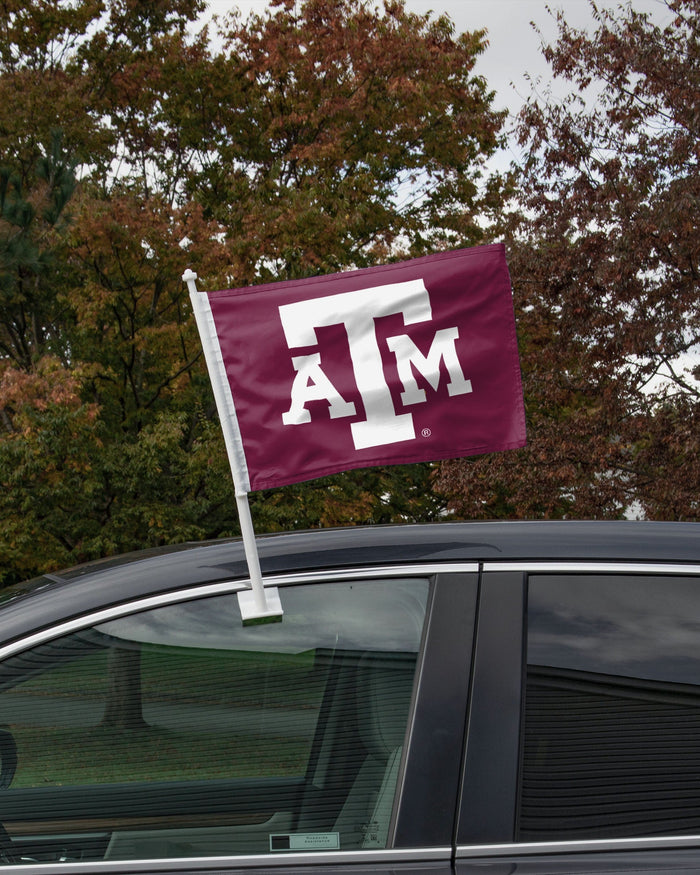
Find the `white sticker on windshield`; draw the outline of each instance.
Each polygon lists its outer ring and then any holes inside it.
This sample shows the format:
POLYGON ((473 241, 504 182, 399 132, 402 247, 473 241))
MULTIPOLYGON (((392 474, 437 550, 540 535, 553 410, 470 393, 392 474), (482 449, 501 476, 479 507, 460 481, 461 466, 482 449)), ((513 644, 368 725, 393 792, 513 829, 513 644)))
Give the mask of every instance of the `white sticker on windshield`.
POLYGON ((270 834, 270 852, 305 852, 325 850, 340 850, 340 838, 338 832, 328 832, 324 833, 270 834))

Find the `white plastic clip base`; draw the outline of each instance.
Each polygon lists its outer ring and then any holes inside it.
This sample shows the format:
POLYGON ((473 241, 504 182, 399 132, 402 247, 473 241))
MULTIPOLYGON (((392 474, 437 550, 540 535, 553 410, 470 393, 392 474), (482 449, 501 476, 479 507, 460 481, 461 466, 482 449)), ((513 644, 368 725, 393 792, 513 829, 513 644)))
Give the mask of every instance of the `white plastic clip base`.
POLYGON ((238 600, 243 626, 277 622, 282 622, 283 611, 278 589, 270 587, 264 589, 265 603, 264 609, 260 607, 257 593, 251 589, 238 591, 238 600))

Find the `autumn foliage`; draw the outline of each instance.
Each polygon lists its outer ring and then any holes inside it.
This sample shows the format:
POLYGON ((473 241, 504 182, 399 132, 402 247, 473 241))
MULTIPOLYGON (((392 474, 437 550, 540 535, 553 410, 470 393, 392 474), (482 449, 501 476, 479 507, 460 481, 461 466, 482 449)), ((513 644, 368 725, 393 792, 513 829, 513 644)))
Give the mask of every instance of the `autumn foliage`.
POLYGON ((700 462, 698 342, 700 338, 700 237, 698 229, 700 114, 700 8, 691 0, 669 0, 663 27, 632 9, 596 13, 596 28, 591 36, 568 27, 563 13, 558 15, 559 40, 544 51, 555 75, 568 85, 569 95, 564 101, 546 97, 529 101, 519 115, 518 134, 525 158, 519 172, 516 212, 507 217, 528 421, 529 447, 516 453, 444 464, 438 483, 452 496, 452 508, 465 516, 574 517, 640 516, 663 519, 697 519, 700 515, 700 462))
POLYGON ((225 451, 181 272, 191 266, 209 289, 310 275, 505 238, 514 289, 529 435, 525 450, 440 464, 371 469, 251 496, 257 530, 466 517, 620 517, 697 518, 700 486, 698 331, 700 23, 696 0, 669 0, 663 26, 630 9, 597 13, 593 33, 578 33, 559 15, 559 40, 544 53, 568 98, 534 97, 524 106, 515 131, 524 158, 510 179, 489 172, 489 161, 503 141, 505 118, 493 109, 487 83, 473 73, 485 33, 456 34, 448 18, 409 13, 400 0, 385 0, 379 8, 359 0, 275 0, 263 16, 232 16, 202 29, 203 0, 4 0, 0 13, 0 584, 66 564, 145 546, 239 532, 225 451))
MULTIPOLYGON (((7 0, 0 5, 0 412, 0 582, 116 552, 169 542, 238 533, 235 501, 216 413, 181 275, 187 266, 195 269, 208 289, 306 275, 480 242, 498 200, 497 183, 483 184, 484 164, 497 147, 504 116, 493 111, 487 85, 472 73, 484 34, 455 34, 449 19, 409 13, 395 0, 377 9, 358 0, 278 0, 264 16, 232 16, 207 30, 197 23, 205 9, 201 0, 7 0)), ((432 491, 428 465, 407 469, 377 470, 253 496, 257 530, 438 517, 445 502, 432 491)))

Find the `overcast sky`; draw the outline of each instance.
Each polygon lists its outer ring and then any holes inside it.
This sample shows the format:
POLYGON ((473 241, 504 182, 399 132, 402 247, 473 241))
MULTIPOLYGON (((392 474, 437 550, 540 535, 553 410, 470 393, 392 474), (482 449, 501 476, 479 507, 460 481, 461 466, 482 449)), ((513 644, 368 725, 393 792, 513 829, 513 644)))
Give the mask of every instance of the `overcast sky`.
MULTIPOLYGON (((543 78, 541 83, 546 84, 549 71, 539 52, 541 38, 531 27, 531 21, 536 24, 546 39, 551 40, 556 32, 552 16, 547 10, 548 5, 554 10, 563 8, 568 22, 577 27, 588 27, 593 22, 589 0, 487 0, 407 0, 407 9, 422 13, 432 10, 436 14, 447 13, 460 32, 484 28, 488 31, 489 47, 479 62, 478 72, 485 76, 489 85, 497 94, 496 107, 516 110, 531 90, 525 74, 543 78)), ((210 0, 210 10, 220 13, 237 6, 244 15, 250 11, 263 12, 267 5, 266 0, 210 0)), ((633 0, 632 6, 640 11, 650 12, 658 23, 665 23, 670 16, 663 0, 633 0)), ((599 8, 617 8, 620 4, 619 0, 597 0, 599 8)))
MULTIPOLYGON (((480 62, 479 71, 486 77, 490 87, 497 92, 497 105, 515 110, 530 92, 530 86, 525 75, 548 77, 548 68, 539 50, 542 38, 552 42, 556 35, 554 17, 547 8, 564 11, 567 21, 575 27, 590 28, 593 24, 590 2, 585 0, 481 0, 408 0, 407 6, 416 11, 425 12, 431 9, 447 13, 461 31, 487 28, 489 45, 480 62), (541 37, 532 27, 533 22, 541 32, 541 37)), ((632 6, 637 10, 651 13, 655 21, 662 23, 671 17, 663 0, 634 0, 632 6)), ((596 0, 599 8, 615 9, 622 4, 619 0, 596 0)))

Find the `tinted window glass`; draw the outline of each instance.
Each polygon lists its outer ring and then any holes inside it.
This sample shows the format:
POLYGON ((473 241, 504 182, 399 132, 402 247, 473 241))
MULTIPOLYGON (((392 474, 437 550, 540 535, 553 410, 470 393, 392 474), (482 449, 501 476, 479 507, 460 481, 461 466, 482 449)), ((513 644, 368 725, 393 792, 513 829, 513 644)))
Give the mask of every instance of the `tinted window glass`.
POLYGON ((527 674, 518 839, 524 841, 700 833, 700 579, 675 578, 613 576, 534 577, 529 587, 527 674))
POLYGON ((195 600, 113 620, 39 646, 0 663, 0 751, 7 766, 0 778, 0 815, 11 841, 4 855, 10 860, 109 860, 355 849, 386 847, 429 585, 423 580, 387 580, 290 587, 280 590, 285 615, 282 623, 243 627, 235 594, 195 600))

